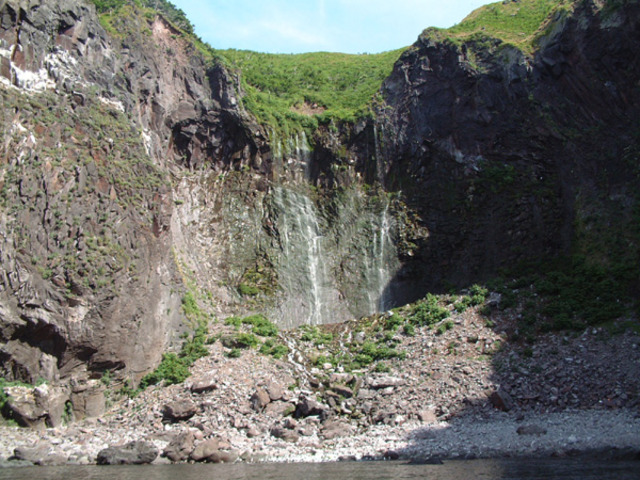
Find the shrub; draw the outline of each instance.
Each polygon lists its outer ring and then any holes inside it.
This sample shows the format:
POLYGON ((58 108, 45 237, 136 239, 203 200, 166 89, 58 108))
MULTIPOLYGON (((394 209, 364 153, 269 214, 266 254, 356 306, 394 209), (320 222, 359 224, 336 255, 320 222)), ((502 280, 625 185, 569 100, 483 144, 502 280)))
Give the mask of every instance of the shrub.
POLYGON ((467 309, 472 303, 472 299, 470 296, 466 295, 462 297, 461 297, 459 301, 454 304, 454 308, 457 313, 461 313, 467 310, 467 309))
POLYGON ((251 325, 253 333, 262 336, 272 337, 277 336, 278 330, 276 326, 263 315, 258 314, 243 318, 241 323, 251 325))
POLYGON ((139 387, 143 389, 149 386, 157 384, 164 380, 166 385, 170 385, 183 382, 189 375, 189 370, 185 360, 180 358, 174 353, 163 353, 161 364, 154 371, 144 376, 139 387))
POLYGON ((282 344, 276 342, 272 339, 267 339, 264 343, 260 348, 259 352, 266 355, 270 355, 275 358, 279 359, 283 357, 289 353, 289 348, 282 344))
POLYGON ((254 334, 250 333, 239 333, 235 335, 234 340, 236 348, 254 348, 258 346, 259 342, 258 338, 254 334))
POLYGON ((450 312, 445 308, 438 305, 438 298, 434 295, 428 294, 425 298, 414 305, 412 314, 409 319, 410 322, 419 326, 428 326, 433 325, 449 316, 450 312))
POLYGON ((256 286, 248 285, 244 283, 241 283, 238 288, 239 293, 244 296, 256 296, 259 294, 259 290, 256 286))
POLYGON ((242 319, 239 317, 233 316, 225 319, 224 322, 225 325, 235 326, 236 328, 240 327, 242 323, 242 319))
POLYGON ((229 358, 239 358, 242 354, 242 353, 241 349, 237 348, 233 348, 227 352, 226 355, 229 358))
POLYGON ((385 323, 385 327, 384 325, 385 330, 393 330, 395 331, 398 327, 404 323, 404 318, 403 318, 399 315, 395 313, 393 313, 390 317, 386 318, 385 323))

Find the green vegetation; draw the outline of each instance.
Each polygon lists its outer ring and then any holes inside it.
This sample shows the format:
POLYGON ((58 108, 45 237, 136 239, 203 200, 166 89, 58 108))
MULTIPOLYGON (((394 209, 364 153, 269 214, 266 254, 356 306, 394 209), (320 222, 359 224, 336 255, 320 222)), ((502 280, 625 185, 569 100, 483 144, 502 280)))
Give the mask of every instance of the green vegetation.
POLYGON ((264 337, 275 337, 278 333, 277 327, 262 314, 256 314, 242 318, 238 317, 228 317, 224 322, 226 325, 230 325, 239 328, 243 325, 248 325, 254 334, 264 337))
POLYGON ((587 261, 584 257, 576 256, 570 259, 562 259, 543 265, 523 266, 511 282, 496 281, 495 289, 502 294, 501 309, 522 309, 522 314, 519 320, 517 340, 521 339, 532 343, 540 332, 564 330, 580 330, 591 325, 606 325, 625 315, 632 304, 629 292, 631 277, 637 272, 631 272, 632 268, 626 266, 613 269, 587 261))
POLYGON ((208 331, 208 327, 205 322, 201 322, 196 328, 191 337, 185 340, 179 353, 167 353, 163 354, 161 363, 154 371, 144 376, 140 384, 140 389, 144 389, 149 386, 157 384, 164 380, 165 385, 177 384, 182 382, 190 375, 189 368, 197 359, 209 354, 208 350, 205 345, 207 340, 208 331))
POLYGON ((289 353, 289 349, 287 346, 277 342, 273 339, 267 339, 264 343, 260 348, 259 352, 266 355, 269 355, 277 359, 282 358, 289 353))
POLYGON ((521 0, 515 1, 499 2, 483 6, 475 10, 460 23, 448 29, 429 28, 423 32, 424 36, 456 42, 469 41, 481 41, 486 38, 495 38, 516 46, 524 51, 530 52, 534 48, 537 37, 544 31, 550 18, 554 12, 571 8, 575 0, 521 0))
POLYGON ((428 294, 424 299, 419 301, 414 304, 412 313, 409 319, 410 322, 418 326, 430 326, 435 324, 442 320, 446 319, 450 314, 449 310, 439 305, 439 301, 438 297, 432 294, 428 294))
POLYGON ((299 130, 303 128, 313 130, 321 123, 336 121, 352 121, 368 114, 372 98, 378 91, 382 82, 391 72, 394 63, 399 57, 401 50, 375 54, 354 55, 322 52, 292 55, 282 54, 268 54, 236 50, 221 50, 216 52, 230 67, 240 72, 242 86, 245 91, 244 104, 257 118, 262 123, 285 133, 299 130))
POLYGON ((193 34, 193 26, 186 16, 184 12, 167 0, 92 0, 98 13, 111 15, 118 14, 122 7, 131 6, 152 10, 160 13, 173 24, 189 34, 193 34))
POLYGON ((333 334, 329 332, 325 332, 321 331, 319 327, 314 325, 304 325, 299 328, 303 333, 301 337, 302 341, 312 342, 316 346, 328 344, 334 340, 333 334))

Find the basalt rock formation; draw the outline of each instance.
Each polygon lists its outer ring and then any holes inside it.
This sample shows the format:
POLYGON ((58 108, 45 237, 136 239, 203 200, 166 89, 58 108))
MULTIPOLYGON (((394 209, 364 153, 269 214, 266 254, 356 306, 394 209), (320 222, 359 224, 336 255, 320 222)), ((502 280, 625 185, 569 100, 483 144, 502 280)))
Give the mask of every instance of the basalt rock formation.
MULTIPOLYGON (((341 321, 413 301, 432 289, 486 280, 507 266, 571 253, 596 258, 602 265, 638 264, 638 179, 640 8, 636 1, 613 6, 587 0, 553 18, 531 55, 496 39, 479 37, 454 42, 428 30, 401 56, 384 84, 373 118, 286 136, 258 123, 242 103, 243 93, 237 74, 199 52, 196 44, 160 14, 148 15, 127 7, 106 32, 92 5, 80 0, 6 0, 0 3, 0 32, 2 136, 0 164, 0 361, 3 377, 34 382, 39 378, 64 384, 69 396, 93 392, 105 370, 137 381, 160 361, 161 354, 198 321, 181 308, 187 293, 217 316, 261 310, 281 326, 341 321)), ((630 285, 639 285, 636 271, 630 285)))

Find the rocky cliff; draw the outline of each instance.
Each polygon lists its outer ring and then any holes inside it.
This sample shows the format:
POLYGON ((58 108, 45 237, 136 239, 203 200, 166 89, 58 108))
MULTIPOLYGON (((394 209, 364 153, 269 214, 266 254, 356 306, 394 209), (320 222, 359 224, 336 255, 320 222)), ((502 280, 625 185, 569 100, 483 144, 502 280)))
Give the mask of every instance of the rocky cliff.
POLYGON ((203 318, 184 308, 185 299, 194 299, 201 310, 220 317, 239 312, 266 312, 280 326, 336 322, 386 309, 423 297, 427 291, 486 280, 515 264, 571 255, 616 272, 637 295, 638 273, 628 269, 638 261, 638 43, 639 3, 581 1, 550 18, 532 53, 484 35, 455 40, 428 30, 401 56, 383 86, 374 116, 354 124, 324 125, 313 131, 282 132, 258 123, 244 105, 240 78, 158 12, 126 6, 102 25, 92 5, 78 0, 5 0, 0 5, 2 131, 0 237, 0 334, 3 377, 35 382, 39 377, 65 385, 59 397, 86 396, 106 370, 136 381, 159 362, 162 352, 203 318))

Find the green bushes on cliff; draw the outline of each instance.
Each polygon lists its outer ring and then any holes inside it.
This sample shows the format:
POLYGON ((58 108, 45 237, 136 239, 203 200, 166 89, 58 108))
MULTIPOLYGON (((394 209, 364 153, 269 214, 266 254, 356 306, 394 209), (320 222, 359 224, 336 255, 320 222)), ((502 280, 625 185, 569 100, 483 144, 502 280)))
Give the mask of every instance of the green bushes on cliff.
POLYGON ((292 55, 259 53, 232 49, 215 51, 227 64, 238 71, 246 94, 243 100, 245 105, 262 123, 281 130, 317 127, 318 123, 327 122, 331 120, 350 121, 367 114, 368 106, 385 78, 390 74, 394 63, 402 50, 373 54, 354 55, 322 52, 292 55))
POLYGON ((432 294, 428 294, 425 298, 415 303, 413 307, 413 310, 409 318, 410 322, 418 326, 430 326, 435 324, 442 320, 446 319, 450 314, 449 310, 437 304, 439 301, 438 297, 432 294))
POLYGON ((185 340, 179 353, 167 353, 163 354, 161 363, 154 371, 144 376, 140 383, 140 388, 143 389, 151 385, 154 385, 164 381, 166 385, 181 383, 190 375, 189 368, 196 360, 210 353, 206 347, 208 331, 208 327, 206 322, 200 322, 191 336, 185 340))
POLYGON ((147 8, 152 9, 162 14, 175 25, 189 34, 193 34, 193 26, 186 16, 184 12, 167 0, 91 0, 96 7, 96 11, 101 14, 115 14, 124 6, 135 6, 141 8, 147 8))

